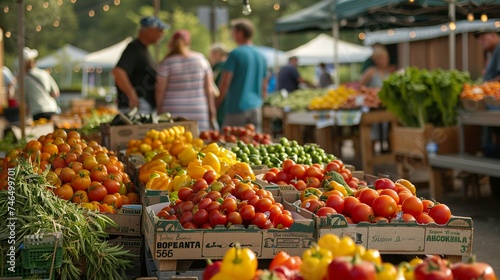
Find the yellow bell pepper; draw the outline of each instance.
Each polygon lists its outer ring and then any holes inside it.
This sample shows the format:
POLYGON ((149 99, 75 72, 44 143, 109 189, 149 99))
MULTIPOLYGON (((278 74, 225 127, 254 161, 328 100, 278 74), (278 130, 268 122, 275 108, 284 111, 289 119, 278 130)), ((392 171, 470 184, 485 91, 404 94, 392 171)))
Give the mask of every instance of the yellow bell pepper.
POLYGON ((368 249, 364 254, 360 255, 363 260, 371 262, 377 265, 381 265, 382 263, 381 256, 379 251, 375 249, 368 249))
POLYGON ((155 171, 162 172, 166 172, 167 166, 166 162, 161 159, 154 159, 156 160, 151 160, 151 161, 145 164, 140 167, 139 172, 155 171))
POLYGON ((252 180, 256 180, 255 175, 253 171, 250 166, 246 163, 242 162, 239 162, 230 167, 226 174, 233 178, 236 176, 234 175, 238 175, 241 177, 245 180, 249 179, 252 180))
POLYGON ((325 234, 319 239, 317 244, 322 248, 329 250, 333 254, 335 253, 340 242, 340 238, 336 235, 332 234, 325 234))
POLYGON ((177 159, 178 157, 179 162, 182 166, 186 166, 191 162, 197 159, 198 155, 198 153, 191 147, 186 147, 182 152, 178 154, 177 159))
POLYGON ((203 165, 207 165, 211 166, 216 173, 219 173, 221 169, 221 164, 218 157, 213 153, 211 152, 207 152, 203 158, 202 163, 203 165))
POLYGON ((345 187, 339 183, 335 181, 331 181, 328 185, 327 190, 337 190, 341 192, 344 196, 345 198, 348 194, 347 191, 345 187))
POLYGON ((187 172, 190 177, 195 180, 203 178, 204 175, 207 170, 206 168, 202 166, 193 165, 187 167, 187 172))
POLYGON ((416 195, 416 189, 415 185, 410 182, 409 180, 403 179, 399 179, 394 183, 399 184, 405 187, 409 190, 410 190, 413 195, 416 195))
POLYGON ((220 272, 211 279, 228 279, 249 280, 253 280, 255 276, 258 264, 255 254, 251 249, 247 248, 241 248, 237 243, 236 247, 230 248, 225 254, 222 261, 220 272), (216 276, 220 274, 220 276, 216 276))
POLYGON ((376 267, 377 274, 376 275, 376 279, 379 280, 396 280, 398 276, 398 272, 396 268, 393 264, 389 263, 386 262, 376 267))
POLYGON ((176 175, 173 180, 172 187, 174 191, 177 191, 183 187, 188 187, 191 183, 191 179, 189 175, 176 175))
POLYGON ((164 177, 168 176, 168 174, 164 172, 154 171, 147 171, 139 172, 138 178, 140 182, 145 183, 146 183, 152 179, 159 177, 164 177))
POLYGON ((159 190, 166 190, 171 191, 172 189, 172 179, 168 176, 165 176, 161 177, 153 178, 152 180, 148 181, 145 187, 146 189, 159 190))
POLYGON ((328 250, 321 247, 317 245, 313 245, 312 247, 308 249, 303 253, 302 258, 303 262, 300 269, 300 273, 305 280, 314 280, 323 279, 327 274, 327 270, 328 266, 333 259, 333 254, 328 250))
POLYGON ((213 142, 204 147, 201 151, 201 152, 206 154, 210 152, 216 154, 220 153, 219 152, 219 147, 217 143, 213 142))

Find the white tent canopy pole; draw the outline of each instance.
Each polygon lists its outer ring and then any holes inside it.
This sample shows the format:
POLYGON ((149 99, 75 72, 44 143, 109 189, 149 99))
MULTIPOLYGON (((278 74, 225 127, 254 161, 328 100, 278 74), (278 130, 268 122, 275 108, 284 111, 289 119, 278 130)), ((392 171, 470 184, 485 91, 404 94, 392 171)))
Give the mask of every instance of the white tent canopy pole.
POLYGON ((334 11, 332 14, 332 33, 334 40, 334 45, 333 43, 334 49, 333 57, 334 63, 335 79, 334 84, 339 85, 340 83, 340 66, 338 53, 339 25, 338 23, 336 9, 335 10, 337 0, 333 0, 332 3, 332 9, 330 10, 334 11))
POLYGON ((450 30, 449 35, 449 66, 451 70, 456 68, 456 38, 455 31, 456 27, 455 18, 456 20, 456 11, 455 0, 449 0, 449 10, 450 22, 454 24, 455 24, 455 26, 451 27, 451 24, 449 27, 450 30))
POLYGON ((24 53, 23 51, 25 46, 24 35, 24 0, 17 0, 18 6, 18 42, 19 72, 18 79, 19 103, 19 107, 21 135, 22 139, 25 139, 26 116, 25 87, 24 83, 25 77, 25 72, 24 53))

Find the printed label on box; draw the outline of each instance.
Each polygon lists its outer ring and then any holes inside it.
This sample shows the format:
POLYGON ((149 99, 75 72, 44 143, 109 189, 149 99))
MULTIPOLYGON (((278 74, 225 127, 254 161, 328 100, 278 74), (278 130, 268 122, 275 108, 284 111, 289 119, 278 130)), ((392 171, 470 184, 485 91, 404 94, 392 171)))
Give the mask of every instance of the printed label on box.
POLYGON ((248 232, 250 233, 242 232, 205 232, 203 238, 204 244, 202 253, 204 257, 220 257, 224 255, 228 248, 234 247, 238 242, 242 248, 248 248, 254 251, 257 257, 262 257, 262 232, 248 232))
POLYGON ((179 259, 193 259, 193 251, 201 251, 202 246, 203 242, 203 234, 199 232, 191 233, 182 232, 178 233, 156 233, 156 241, 154 245, 153 252, 153 258, 158 260, 179 259))
POLYGON ((431 254, 458 255, 470 255, 472 248, 472 229, 439 228, 438 227, 434 228, 430 227, 426 230, 425 244, 426 248, 426 253, 431 254))
POLYGON ((368 229, 369 234, 368 241, 368 248, 373 248, 382 251, 405 251, 418 252, 424 250, 425 229, 421 227, 381 227, 373 226, 368 229))
POLYGON ((292 255, 301 255, 308 248, 309 248, 314 241, 314 232, 281 232, 270 231, 264 232, 263 239, 262 258, 272 258, 281 251, 285 251, 292 255))
POLYGON ((324 235, 329 233, 337 235, 340 237, 347 236, 351 237, 355 242, 357 245, 361 245, 365 247, 367 247, 368 243, 368 229, 367 227, 363 227, 351 226, 353 227, 339 228, 323 229, 319 229, 319 234, 318 238, 319 238, 324 235))

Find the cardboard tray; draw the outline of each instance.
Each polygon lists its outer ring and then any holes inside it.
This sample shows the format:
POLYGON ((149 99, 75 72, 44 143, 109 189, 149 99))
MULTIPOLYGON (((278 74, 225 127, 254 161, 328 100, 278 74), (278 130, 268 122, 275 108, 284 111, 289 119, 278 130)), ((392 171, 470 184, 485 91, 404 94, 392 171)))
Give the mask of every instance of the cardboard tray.
POLYGON ((116 214, 102 213, 111 219, 117 224, 118 228, 109 227, 105 230, 110 234, 118 235, 139 236, 141 235, 141 220, 143 209, 142 205, 125 205, 120 209, 118 209, 116 214))
POLYGON ((198 137, 198 127, 196 121, 181 121, 171 123, 169 122, 154 124, 128 125, 112 126, 108 123, 104 124, 101 124, 101 134, 103 145, 109 149, 113 151, 118 151, 122 148, 126 148, 130 140, 135 139, 142 139, 145 137, 146 133, 153 129, 161 130, 175 126, 184 126, 186 129, 186 131, 191 131, 194 137, 198 137))
MULTIPOLYGON (((153 259, 158 260, 201 259, 205 258, 221 259, 228 249, 238 242, 242 246, 253 250, 258 258, 273 258, 278 252, 283 250, 293 255, 301 255, 310 245, 314 241, 315 235, 313 220, 309 218, 305 218, 297 213, 293 213, 295 221, 292 227, 287 230, 272 229, 268 230, 262 230, 255 227, 246 228, 242 227, 227 228, 219 227, 209 230, 198 229, 194 230, 184 230, 177 220, 161 220, 155 214, 169 203, 159 203, 151 206, 147 206, 144 218, 144 235, 146 244, 151 248, 153 259)), ((293 210, 291 204, 285 203, 285 208, 293 210)))

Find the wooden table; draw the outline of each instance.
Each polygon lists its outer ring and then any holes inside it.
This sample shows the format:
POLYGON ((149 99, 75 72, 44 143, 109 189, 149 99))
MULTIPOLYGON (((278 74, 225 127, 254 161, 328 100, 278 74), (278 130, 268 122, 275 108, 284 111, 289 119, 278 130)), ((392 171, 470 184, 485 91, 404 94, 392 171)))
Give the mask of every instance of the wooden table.
POLYGON ((315 126, 314 133, 315 142, 329 153, 331 153, 341 158, 342 157, 341 148, 342 142, 349 140, 353 141, 357 161, 361 162, 362 170, 369 174, 374 174, 374 164, 394 163, 394 155, 390 152, 383 154, 376 154, 373 145, 371 138, 371 131, 372 125, 387 122, 391 123, 390 127, 394 126, 396 122, 395 116, 384 110, 379 110, 362 113, 359 110, 360 116, 354 116, 355 119, 353 123, 342 123, 340 118, 336 113, 342 111, 309 112, 291 113, 285 114, 284 123, 284 134, 287 138, 296 140, 301 144, 305 144, 303 132, 305 126, 315 126), (343 130, 348 130, 347 134, 341 132, 343 130))

